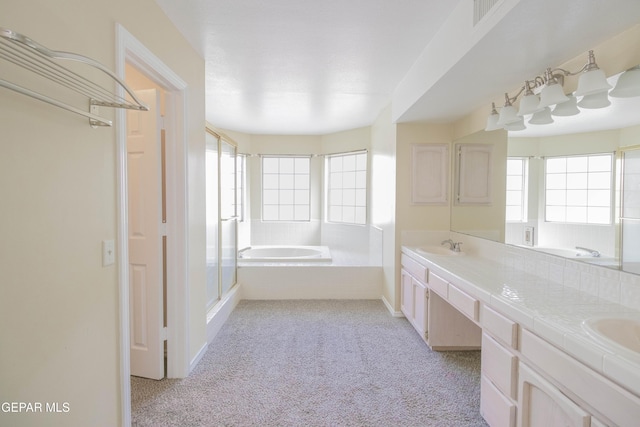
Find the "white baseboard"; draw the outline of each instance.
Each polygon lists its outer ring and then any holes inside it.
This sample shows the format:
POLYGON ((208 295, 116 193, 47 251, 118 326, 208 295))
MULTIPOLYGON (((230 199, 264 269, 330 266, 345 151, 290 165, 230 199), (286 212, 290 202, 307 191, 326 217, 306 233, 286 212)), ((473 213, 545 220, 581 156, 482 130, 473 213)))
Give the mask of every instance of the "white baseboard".
POLYGON ((200 361, 206 352, 208 348, 208 343, 205 343, 198 352, 195 357, 191 360, 189 369, 189 373, 191 373, 195 367, 200 361))
POLYGON ((241 285, 238 283, 226 294, 224 298, 211 308, 207 314, 207 343, 211 343, 234 309, 242 298, 241 285))
POLYGON ((382 298, 381 298, 384 304, 387 308, 393 317, 405 317, 403 313, 400 311, 395 311, 391 305, 388 301, 383 294, 382 298))

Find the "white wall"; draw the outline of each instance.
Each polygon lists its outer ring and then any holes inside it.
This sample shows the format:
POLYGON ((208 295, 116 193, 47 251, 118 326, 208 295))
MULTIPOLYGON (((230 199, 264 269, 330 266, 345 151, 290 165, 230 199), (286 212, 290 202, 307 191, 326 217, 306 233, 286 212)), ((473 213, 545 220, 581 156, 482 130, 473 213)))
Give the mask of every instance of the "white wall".
POLYGON ((371 184, 372 190, 370 207, 371 213, 371 224, 382 230, 382 263, 384 272, 382 297, 392 311, 400 313, 399 288, 396 283, 396 258, 398 253, 396 239, 396 125, 391 122, 391 106, 388 106, 378 117, 371 129, 371 173, 372 179, 371 184))
MULTIPOLYGON (((118 266, 101 266, 101 240, 116 238, 116 138, 114 128, 92 129, 84 118, 0 88, 0 120, 2 152, 0 156, 0 236, 0 270, 2 274, 0 290, 0 402, 69 402, 69 412, 65 414, 0 414, 0 425, 118 426, 121 422, 118 266)), ((94 58, 111 69, 115 69, 115 23, 120 23, 188 84, 187 111, 189 194, 190 202, 188 224, 189 258, 188 270, 190 299, 189 356, 193 357, 206 341, 204 297, 205 270, 204 259, 204 62, 182 37, 152 0, 103 2, 27 0, 19 2, 1 2, 0 11, 4 26, 25 34, 51 48, 80 53, 94 58)), ((113 117, 105 107, 100 110, 113 117)))

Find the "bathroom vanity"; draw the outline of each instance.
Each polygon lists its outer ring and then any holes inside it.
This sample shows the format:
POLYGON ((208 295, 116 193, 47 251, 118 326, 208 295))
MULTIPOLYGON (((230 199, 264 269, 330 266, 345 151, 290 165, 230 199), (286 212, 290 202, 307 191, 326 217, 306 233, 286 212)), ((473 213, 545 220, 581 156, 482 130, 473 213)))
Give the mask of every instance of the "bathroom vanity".
POLYGON ((402 256, 401 285, 401 310, 432 350, 464 350, 479 349, 481 344, 481 330, 477 325, 479 313, 479 302, 438 275, 434 271, 403 252, 402 256))
MULTIPOLYGON (((583 325, 583 321, 600 317, 640 316, 634 309, 610 302, 592 295, 525 271, 507 263, 467 254, 463 256, 403 246, 401 256, 402 311, 428 345, 435 350, 482 348, 481 369, 481 413, 491 427, 512 426, 634 426, 640 424, 640 358, 610 346, 588 334, 583 325)), ((546 265, 548 271, 555 258, 538 255, 534 261, 546 265)))

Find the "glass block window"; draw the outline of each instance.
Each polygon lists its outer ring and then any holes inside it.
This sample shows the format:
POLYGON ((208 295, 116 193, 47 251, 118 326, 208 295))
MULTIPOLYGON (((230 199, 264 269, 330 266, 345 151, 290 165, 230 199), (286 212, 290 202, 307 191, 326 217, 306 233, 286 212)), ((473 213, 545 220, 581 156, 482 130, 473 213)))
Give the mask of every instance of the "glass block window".
POLYGON ((507 162, 506 191, 506 221, 511 222, 523 222, 527 221, 528 177, 528 159, 519 157, 508 157, 507 162))
POLYGON ((277 156, 262 156, 262 221, 310 221, 310 157, 277 156))
POLYGON ((367 198, 367 151, 350 153, 326 155, 326 218, 328 222, 355 224, 361 225, 366 224, 367 198))
POLYGON ((581 156, 551 157, 545 159, 545 219, 549 222, 558 222, 592 224, 611 224, 612 216, 613 155, 607 153, 581 156))

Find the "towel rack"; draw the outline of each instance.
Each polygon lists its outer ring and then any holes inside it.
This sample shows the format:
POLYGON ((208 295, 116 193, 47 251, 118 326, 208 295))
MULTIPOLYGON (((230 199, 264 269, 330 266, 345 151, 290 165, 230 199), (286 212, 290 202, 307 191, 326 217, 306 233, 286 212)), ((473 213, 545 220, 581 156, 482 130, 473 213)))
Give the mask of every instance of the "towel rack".
POLYGON ((88 57, 72 53, 51 50, 23 35, 8 29, 0 27, 0 58, 23 69, 27 70, 38 79, 54 82, 61 87, 63 91, 71 91, 79 94, 87 98, 89 102, 88 112, 55 98, 15 83, 0 79, 0 86, 64 109, 88 118, 91 127, 104 126, 112 126, 112 121, 98 115, 98 106, 130 109, 142 111, 148 111, 148 107, 136 97, 135 93, 119 78, 102 64, 88 57), (123 88, 133 101, 131 102, 114 92, 63 65, 66 60, 85 64, 104 73, 113 79, 117 84, 123 88))

